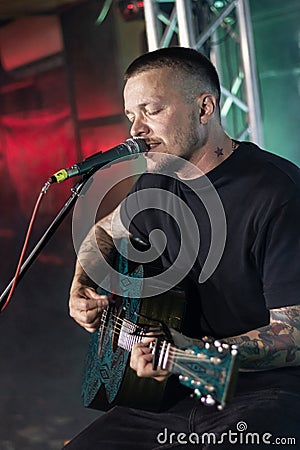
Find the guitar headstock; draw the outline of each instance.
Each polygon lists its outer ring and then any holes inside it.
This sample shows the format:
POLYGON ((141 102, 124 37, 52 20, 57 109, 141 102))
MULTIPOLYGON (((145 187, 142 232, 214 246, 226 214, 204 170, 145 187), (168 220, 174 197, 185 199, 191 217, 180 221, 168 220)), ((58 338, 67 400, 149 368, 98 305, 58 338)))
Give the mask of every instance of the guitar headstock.
POLYGON ((207 405, 217 405, 218 409, 222 409, 228 401, 232 398, 237 377, 238 371, 238 351, 237 346, 228 344, 222 341, 206 338, 202 340, 203 348, 193 345, 183 349, 175 349, 172 358, 172 366, 171 371, 174 373, 179 373, 179 379, 182 384, 194 390, 194 395, 202 402, 207 405))

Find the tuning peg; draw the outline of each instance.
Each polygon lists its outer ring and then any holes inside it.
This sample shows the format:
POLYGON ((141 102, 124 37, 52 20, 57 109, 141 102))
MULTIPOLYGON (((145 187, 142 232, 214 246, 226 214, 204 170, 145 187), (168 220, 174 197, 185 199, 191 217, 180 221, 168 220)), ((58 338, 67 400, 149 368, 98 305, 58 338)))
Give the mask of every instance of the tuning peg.
POLYGON ((191 385, 196 386, 200 386, 201 385, 201 381, 192 379, 190 382, 191 385))
POLYGON ((214 357, 210 357, 210 362, 216 365, 220 364, 221 363, 221 359, 219 357, 213 356, 214 357))
POLYGON ((179 375, 179 380, 182 381, 186 382, 189 381, 189 377, 187 376, 179 375))
POLYGON ((188 348, 184 350, 185 352, 186 353, 190 355, 195 355, 195 351, 191 348, 188 348))
POLYGON ((208 396, 204 397, 204 404, 208 406, 212 406, 215 405, 216 401, 213 399, 211 395, 206 395, 208 396))
POLYGON ((235 356, 238 354, 238 346, 233 344, 231 347, 231 353, 234 357, 235 356))
POLYGON ((214 386, 211 385, 211 384, 207 384, 204 386, 207 392, 208 391, 213 392, 215 390, 214 386))
POLYGON ((195 396, 202 401, 203 397, 202 394, 198 388, 194 389, 194 391, 193 397, 195 396))

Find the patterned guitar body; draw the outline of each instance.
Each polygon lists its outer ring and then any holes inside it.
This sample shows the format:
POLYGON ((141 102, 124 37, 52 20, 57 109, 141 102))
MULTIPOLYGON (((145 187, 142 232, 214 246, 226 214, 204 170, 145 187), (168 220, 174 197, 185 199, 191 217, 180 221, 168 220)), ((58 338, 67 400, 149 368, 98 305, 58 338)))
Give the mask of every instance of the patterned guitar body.
POLYGON ((185 297, 182 291, 175 289, 159 295, 148 298, 142 298, 142 289, 143 267, 139 266, 135 271, 128 276, 128 261, 123 256, 118 256, 116 263, 116 268, 119 274, 118 279, 111 282, 110 291, 100 291, 110 297, 116 282, 122 290, 123 296, 113 296, 113 300, 108 309, 102 317, 101 324, 98 332, 93 333, 90 340, 84 373, 82 392, 85 406, 101 410, 107 410, 116 405, 122 405, 130 407, 155 411, 162 410, 186 394, 187 388, 183 387, 175 377, 169 377, 167 381, 160 383, 152 379, 139 378, 129 366, 131 343, 127 333, 127 340, 120 342, 123 337, 122 330, 127 320, 134 326, 151 324, 144 316, 151 319, 158 319, 164 321, 167 326, 181 331, 185 307, 185 297))

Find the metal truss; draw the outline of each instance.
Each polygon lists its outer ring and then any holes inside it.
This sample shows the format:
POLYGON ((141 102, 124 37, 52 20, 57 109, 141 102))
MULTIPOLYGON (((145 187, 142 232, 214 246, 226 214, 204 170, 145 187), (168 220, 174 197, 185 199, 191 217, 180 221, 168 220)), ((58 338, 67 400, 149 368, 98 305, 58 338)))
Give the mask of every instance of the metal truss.
POLYGON ((258 83, 250 11, 248 0, 176 0, 172 1, 152 0, 144 0, 144 12, 148 47, 149 51, 172 45, 177 45, 194 48, 208 55, 214 63, 220 76, 222 93, 221 108, 221 115, 223 124, 228 133, 237 139, 249 139, 263 147, 262 125, 258 83))

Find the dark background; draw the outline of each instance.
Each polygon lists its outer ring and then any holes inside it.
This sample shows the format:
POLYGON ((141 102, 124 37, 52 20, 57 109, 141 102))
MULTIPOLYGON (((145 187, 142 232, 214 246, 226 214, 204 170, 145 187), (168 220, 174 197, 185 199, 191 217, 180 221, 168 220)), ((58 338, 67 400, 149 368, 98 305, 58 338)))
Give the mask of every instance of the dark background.
MULTIPOLYGON (((125 67, 133 58, 145 50, 144 21, 124 22, 115 3, 102 24, 95 24, 105 2, 90 0, 70 4, 42 2, 46 10, 37 10, 38 2, 7 1, 0 4, 0 184, 0 284, 1 292, 12 278, 33 206, 39 192, 49 175, 101 149, 108 149, 122 141, 128 136, 128 129, 122 113, 122 74, 125 67)), ((68 294, 75 258, 72 240, 70 214, 20 283, 11 302, 0 318, 1 345, 0 350, 0 450, 59 449, 63 443, 96 417, 98 413, 83 408, 80 396, 82 367, 89 335, 68 317, 68 294)), ((265 147, 300 164, 299 144, 300 36, 300 5, 298 0, 250 0, 260 89, 265 147)), ((44 198, 34 229, 31 245, 36 241, 68 197, 72 183, 66 182, 52 187, 44 198)), ((125 182, 102 204, 100 214, 105 215, 129 189, 129 182, 125 182)))

